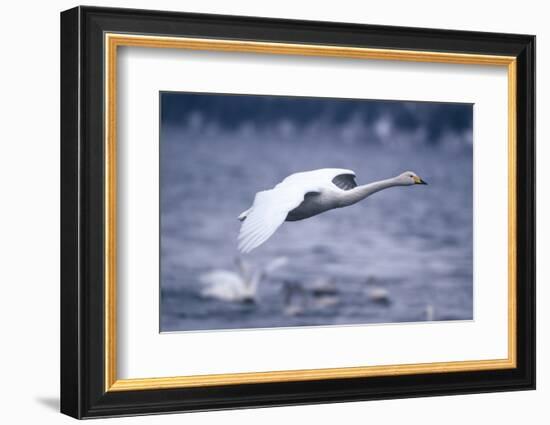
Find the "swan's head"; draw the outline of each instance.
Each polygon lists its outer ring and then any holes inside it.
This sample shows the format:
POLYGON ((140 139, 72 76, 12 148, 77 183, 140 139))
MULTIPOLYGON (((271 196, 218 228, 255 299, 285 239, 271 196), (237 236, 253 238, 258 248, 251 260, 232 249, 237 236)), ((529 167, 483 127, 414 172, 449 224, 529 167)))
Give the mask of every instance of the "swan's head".
POLYGON ((427 183, 415 173, 411 171, 407 171, 396 177, 396 179, 399 184, 406 186, 407 185, 413 185, 418 184, 427 185, 427 183))

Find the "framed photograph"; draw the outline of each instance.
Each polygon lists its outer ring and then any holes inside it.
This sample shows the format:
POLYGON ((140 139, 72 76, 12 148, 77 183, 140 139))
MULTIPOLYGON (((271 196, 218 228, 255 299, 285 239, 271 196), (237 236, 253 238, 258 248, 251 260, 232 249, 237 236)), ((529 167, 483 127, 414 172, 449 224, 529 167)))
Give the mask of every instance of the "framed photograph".
POLYGON ((535 36, 119 9, 79 7, 61 13, 61 190, 62 194, 61 365, 61 412, 79 418, 535 389, 535 109, 535 36))

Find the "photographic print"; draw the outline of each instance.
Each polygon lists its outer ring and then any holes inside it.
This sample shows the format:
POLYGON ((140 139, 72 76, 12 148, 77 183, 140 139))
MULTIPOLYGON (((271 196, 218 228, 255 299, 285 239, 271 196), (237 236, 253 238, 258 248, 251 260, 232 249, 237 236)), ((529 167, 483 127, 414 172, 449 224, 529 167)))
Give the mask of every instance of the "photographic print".
POLYGON ((473 104, 260 95, 160 92, 160 332, 446 321, 473 319, 473 235, 472 212, 473 104))

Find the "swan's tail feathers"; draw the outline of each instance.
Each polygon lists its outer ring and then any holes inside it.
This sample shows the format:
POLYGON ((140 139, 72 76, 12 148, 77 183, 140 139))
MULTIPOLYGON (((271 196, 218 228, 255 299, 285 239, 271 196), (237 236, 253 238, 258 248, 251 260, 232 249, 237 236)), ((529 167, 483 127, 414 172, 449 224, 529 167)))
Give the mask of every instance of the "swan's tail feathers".
POLYGON ((251 208, 248 209, 240 214, 238 217, 238 220, 242 222, 243 221, 245 220, 247 216, 250 211, 251 208))

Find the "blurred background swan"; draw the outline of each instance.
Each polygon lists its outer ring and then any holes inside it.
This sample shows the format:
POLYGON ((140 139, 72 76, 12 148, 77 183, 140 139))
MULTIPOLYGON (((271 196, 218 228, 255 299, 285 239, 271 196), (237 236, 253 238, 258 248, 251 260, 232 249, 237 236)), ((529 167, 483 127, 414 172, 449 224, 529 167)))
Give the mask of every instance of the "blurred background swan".
POLYGON ((317 277, 310 283, 302 283, 295 280, 285 280, 283 283, 283 314, 287 316, 298 316, 310 313, 318 312, 333 307, 339 303, 340 299, 336 283, 333 279, 325 277, 317 277))
POLYGON ((220 269, 210 271, 199 276, 199 280, 203 286, 201 293, 204 297, 208 297, 230 302, 252 302, 256 301, 260 282, 270 273, 287 264, 288 260, 286 257, 278 257, 269 261, 264 267, 255 267, 238 256, 235 260, 237 271, 233 271, 220 269))
POLYGON ((283 314, 286 316, 296 316, 300 315, 304 313, 306 309, 306 304, 305 293, 304 289, 300 283, 294 280, 285 280, 283 283, 283 314))

